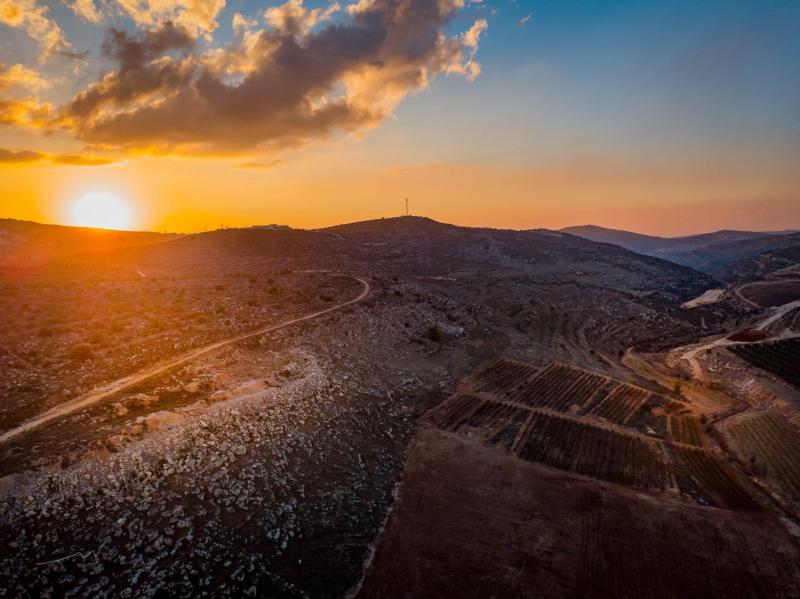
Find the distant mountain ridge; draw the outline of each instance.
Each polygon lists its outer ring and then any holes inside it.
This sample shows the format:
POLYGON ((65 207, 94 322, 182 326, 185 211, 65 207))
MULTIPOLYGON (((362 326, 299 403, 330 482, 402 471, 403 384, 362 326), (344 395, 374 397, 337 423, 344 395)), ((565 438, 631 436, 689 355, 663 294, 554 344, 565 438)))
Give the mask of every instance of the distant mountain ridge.
POLYGON ((774 250, 800 245, 800 232, 759 232, 726 230, 674 238, 654 236, 590 225, 566 228, 559 231, 540 229, 525 231, 469 227, 441 223, 428 218, 411 216, 363 221, 310 230, 274 225, 229 229, 186 235, 171 235, 149 232, 118 231, 43 224, 0 218, 0 266, 5 271, 29 268, 52 261, 75 260, 78 256, 90 254, 132 256, 151 246, 167 242, 164 255, 199 255, 214 248, 233 258, 237 256, 290 255, 297 257, 306 253, 316 262, 319 255, 343 253, 353 258, 374 260, 379 248, 388 244, 395 247, 388 252, 394 255, 403 254, 405 260, 422 264, 430 261, 432 252, 442 258, 448 255, 454 264, 468 257, 467 262, 474 260, 524 263, 540 259, 545 250, 559 253, 569 246, 572 254, 585 252, 588 247, 585 242, 608 244, 602 251, 609 256, 615 253, 614 247, 693 269, 722 280, 731 275, 732 267, 774 250))
POLYGON ((651 236, 622 230, 610 229, 592 225, 565 227, 562 231, 594 241, 615 244, 635 252, 658 257, 679 264, 685 265, 720 278, 726 278, 730 265, 746 260, 754 258, 768 251, 800 245, 800 232, 794 231, 764 232, 725 230, 702 234, 678 237, 665 237, 651 236))
POLYGON ((741 283, 760 280, 766 278, 776 279, 781 278, 800 279, 800 242, 796 245, 775 249, 763 253, 755 258, 743 260, 730 265, 725 273, 725 279, 741 283))

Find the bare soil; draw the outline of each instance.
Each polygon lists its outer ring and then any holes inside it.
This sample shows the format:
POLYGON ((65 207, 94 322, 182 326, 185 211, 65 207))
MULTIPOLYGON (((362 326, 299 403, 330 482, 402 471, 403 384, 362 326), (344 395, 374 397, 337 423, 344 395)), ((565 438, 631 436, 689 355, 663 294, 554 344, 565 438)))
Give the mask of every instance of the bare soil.
POLYGON ((632 597, 795 597, 800 591, 800 551, 797 544, 770 513, 743 513, 691 505, 668 497, 653 498, 637 492, 527 462, 459 436, 434 430, 421 431, 409 447, 399 496, 360 591, 359 597, 632 597))

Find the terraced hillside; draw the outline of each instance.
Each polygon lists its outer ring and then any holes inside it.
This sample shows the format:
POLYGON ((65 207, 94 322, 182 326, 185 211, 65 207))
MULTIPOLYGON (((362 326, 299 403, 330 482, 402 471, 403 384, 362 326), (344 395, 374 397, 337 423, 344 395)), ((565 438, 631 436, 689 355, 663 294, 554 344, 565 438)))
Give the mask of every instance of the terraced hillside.
POLYGON ((732 440, 734 449, 739 456, 756 475, 775 482, 787 498, 800 503, 800 435, 796 429, 777 415, 769 412, 757 412, 744 415, 730 422, 726 428, 732 440))
POLYGON ((426 414, 421 421, 443 430, 479 440, 489 446, 502 448, 523 459, 577 474, 655 493, 671 492, 695 503, 732 509, 759 510, 763 499, 746 477, 716 451, 701 422, 701 417, 679 401, 592 371, 561 363, 551 363, 541 368, 501 357, 462 381, 456 393, 426 414))
POLYGON ((773 413, 742 413, 715 424, 693 404, 561 361, 538 366, 500 357, 462 380, 456 392, 426 413, 408 452, 399 496, 363 582, 360 597, 407 596, 626 597, 792 597, 799 593, 800 549, 784 523, 787 513, 749 477, 765 463, 771 467, 760 475, 775 479, 788 495, 797 496, 800 484, 795 462, 800 463, 800 435, 773 413), (718 442, 718 423, 739 454, 731 457, 718 442))

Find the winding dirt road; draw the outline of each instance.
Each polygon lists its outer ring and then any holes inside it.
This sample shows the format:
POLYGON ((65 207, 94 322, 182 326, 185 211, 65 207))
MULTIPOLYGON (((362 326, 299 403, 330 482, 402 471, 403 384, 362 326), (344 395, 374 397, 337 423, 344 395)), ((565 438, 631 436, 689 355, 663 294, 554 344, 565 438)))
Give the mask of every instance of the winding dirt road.
MULTIPOLYGON (((708 385, 708 379, 704 369, 697 358, 698 353, 717 347, 748 344, 748 342, 732 341, 725 336, 698 346, 693 347, 683 352, 681 357, 689 362, 694 375, 703 385, 708 385)), ((771 308, 771 314, 766 318, 752 327, 755 330, 764 330, 775 322, 779 320, 788 313, 795 309, 800 308, 800 299, 775 308, 771 308)), ((782 334, 775 339, 786 339, 800 336, 796 334, 782 334)))
POLYGON ((741 289, 747 285, 743 285, 735 288, 734 291, 735 296, 749 306, 757 310, 762 309, 762 306, 751 300, 742 294, 741 289))
POLYGON ((360 302, 368 295, 371 289, 368 281, 353 275, 348 275, 360 282, 363 286, 362 292, 355 298, 332 307, 296 318, 227 340, 216 342, 207 346, 193 350, 176 358, 133 374, 60 404, 45 412, 0 435, 0 443, 5 443, 21 434, 52 420, 61 417, 88 406, 170 370, 183 365, 223 347, 252 338, 302 322, 314 319, 360 302))

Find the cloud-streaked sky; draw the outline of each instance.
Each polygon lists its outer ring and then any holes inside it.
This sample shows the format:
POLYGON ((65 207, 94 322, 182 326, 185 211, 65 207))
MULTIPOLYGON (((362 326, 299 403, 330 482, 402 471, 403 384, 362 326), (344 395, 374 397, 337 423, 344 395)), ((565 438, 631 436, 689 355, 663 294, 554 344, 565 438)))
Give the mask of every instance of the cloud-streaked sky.
POLYGON ((723 228, 773 229, 800 228, 800 3, 793 0, 663 0, 613 1, 407 0, 273 1, 241 0, 0 0, 0 216, 64 223, 71 203, 87 193, 114 193, 131 203, 138 227, 182 231, 270 222, 310 227, 398 214, 408 196, 413 212, 460 224, 526 228, 592 223, 665 235, 723 228))

